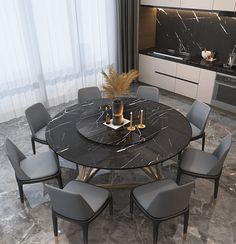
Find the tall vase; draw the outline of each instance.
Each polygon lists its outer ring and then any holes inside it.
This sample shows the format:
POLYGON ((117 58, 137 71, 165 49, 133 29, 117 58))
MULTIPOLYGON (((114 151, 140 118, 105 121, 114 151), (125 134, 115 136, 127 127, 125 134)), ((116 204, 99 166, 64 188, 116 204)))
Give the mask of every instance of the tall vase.
POLYGON ((123 118, 123 112, 124 108, 123 101, 119 100, 120 99, 115 99, 112 104, 112 114, 113 124, 115 125, 119 125, 123 124, 124 119, 123 118))

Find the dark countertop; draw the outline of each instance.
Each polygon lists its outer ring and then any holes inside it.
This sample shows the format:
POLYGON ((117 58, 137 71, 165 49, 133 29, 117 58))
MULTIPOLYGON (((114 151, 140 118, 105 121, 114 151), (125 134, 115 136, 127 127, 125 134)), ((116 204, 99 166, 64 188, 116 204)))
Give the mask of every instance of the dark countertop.
POLYGON ((177 52, 171 53, 166 50, 162 50, 157 48, 148 48, 150 49, 140 50, 139 52, 140 54, 144 54, 150 56, 159 58, 175 62, 193 66, 196 67, 214 71, 220 73, 236 76, 236 67, 232 68, 225 68, 220 60, 216 60, 211 62, 204 60, 200 55, 198 56, 189 54, 191 55, 187 57, 186 57, 179 55, 177 52), (153 52, 158 52, 169 55, 174 55, 179 57, 183 57, 183 60, 176 59, 174 58, 161 56, 157 54, 153 54, 153 52))
POLYGON ((125 110, 124 117, 128 119, 131 110, 133 113, 134 124, 138 124, 138 116, 141 109, 144 109, 144 124, 146 124, 146 128, 129 133, 127 129, 127 125, 122 127, 115 131, 103 125, 107 111, 105 107, 112 104, 112 99, 102 99, 91 101, 81 105, 75 105, 66 109, 55 116, 48 125, 46 131, 46 138, 49 145, 58 155, 70 161, 89 167, 102 169, 126 169, 141 168, 162 162, 176 155, 189 144, 192 132, 191 127, 187 119, 180 113, 174 109, 163 104, 136 98, 122 98, 125 105, 125 110), (84 133, 82 134, 78 131, 82 128, 85 131, 90 132, 89 136, 84 133), (144 140, 135 140, 141 135, 144 140), (107 145, 109 136, 111 145, 107 145), (115 146, 113 142, 119 139, 115 146))

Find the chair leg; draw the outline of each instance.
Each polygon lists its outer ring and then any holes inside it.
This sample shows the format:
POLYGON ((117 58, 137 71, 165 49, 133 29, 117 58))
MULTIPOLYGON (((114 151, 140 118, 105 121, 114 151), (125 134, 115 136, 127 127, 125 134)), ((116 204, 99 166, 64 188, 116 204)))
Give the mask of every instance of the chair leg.
POLYGON ((218 194, 219 180, 221 179, 219 177, 215 179, 214 193, 214 199, 216 199, 218 194))
POLYGON ((76 164, 76 170, 79 171, 79 166, 80 165, 76 164))
POLYGON ((31 142, 32 146, 33 154, 37 154, 36 153, 35 141, 33 137, 31 137, 31 142))
POLYGON ((112 198, 109 204, 109 210, 111 217, 113 214, 113 201, 112 198))
POLYGON ((83 231, 83 236, 84 244, 88 244, 88 224, 84 224, 82 225, 83 231))
POLYGON ((57 178, 59 188, 62 189, 63 189, 63 184, 61 176, 61 173, 57 178))
POLYGON ((20 199, 21 203, 24 203, 24 198, 23 187, 23 183, 22 185, 21 181, 17 180, 18 187, 19 191, 20 199))
POLYGON ((202 139, 202 151, 204 151, 205 145, 205 134, 204 132, 202 139))
POLYGON ((133 203, 134 205, 133 201, 133 197, 131 196, 130 196, 130 213, 133 214, 133 203))
POLYGON ((159 226, 159 222, 157 221, 153 221, 153 244, 156 244, 158 240, 158 236, 159 226))
POLYGON ((58 235, 58 225, 56 213, 52 210, 52 216, 53 224, 54 236, 57 237, 58 235))
POLYGON ((189 216, 189 210, 187 210, 184 214, 184 229, 183 231, 184 237, 187 233, 188 224, 189 216))
POLYGON ((177 173, 176 183, 179 185, 181 177, 181 172, 180 168, 178 168, 177 173))

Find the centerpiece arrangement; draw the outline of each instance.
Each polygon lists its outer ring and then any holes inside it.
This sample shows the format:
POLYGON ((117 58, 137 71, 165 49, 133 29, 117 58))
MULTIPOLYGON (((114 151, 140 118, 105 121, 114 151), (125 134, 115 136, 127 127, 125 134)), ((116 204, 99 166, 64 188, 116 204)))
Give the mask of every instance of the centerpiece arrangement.
POLYGON ((139 72, 136 70, 131 70, 127 73, 123 73, 119 74, 112 66, 110 66, 107 73, 104 71, 102 71, 102 74, 105 79, 105 83, 103 86, 103 88, 108 98, 112 98, 114 99, 112 105, 112 121, 113 125, 122 125, 124 122, 123 113, 124 107, 123 103, 120 99, 121 95, 122 96, 128 95, 130 86, 133 80, 134 80, 139 76, 139 72))

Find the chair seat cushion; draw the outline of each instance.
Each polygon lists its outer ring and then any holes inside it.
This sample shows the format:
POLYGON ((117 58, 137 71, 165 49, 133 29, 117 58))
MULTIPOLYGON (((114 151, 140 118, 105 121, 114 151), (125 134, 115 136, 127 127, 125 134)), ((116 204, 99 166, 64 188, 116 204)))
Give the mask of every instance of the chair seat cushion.
POLYGON ((191 123, 190 123, 192 130, 192 138, 200 135, 201 134, 201 130, 193 124, 191 123))
POLYGON ((164 179, 166 180, 162 180, 146 184, 138 187, 134 189, 133 194, 141 206, 146 210, 148 210, 149 207, 152 202, 157 196, 160 192, 176 188, 177 186, 177 185, 173 180, 169 179, 164 179))
POLYGON ((46 126, 40 129, 40 130, 35 133, 34 137, 35 137, 41 140, 46 142, 45 131, 46 133, 46 126))
POLYGON ((46 177, 53 175, 57 173, 59 169, 55 154, 52 152, 46 152, 31 156, 26 158, 20 162, 20 166, 21 168, 30 179, 34 179, 46 177))
POLYGON ((188 148, 184 153, 179 167, 185 171, 205 175, 217 175, 220 173, 216 166, 217 166, 218 158, 211 154, 207 152, 191 148, 188 148))
POLYGON ((89 205, 95 213, 102 205, 103 205, 108 198, 109 196, 109 191, 100 187, 95 186, 90 184, 78 181, 72 180, 74 181, 70 181, 64 188, 65 191, 76 194, 80 194, 89 205))

